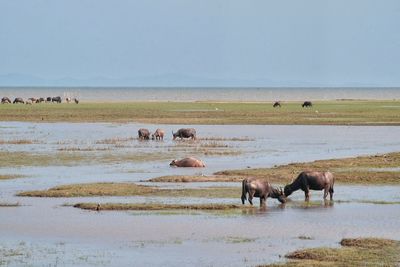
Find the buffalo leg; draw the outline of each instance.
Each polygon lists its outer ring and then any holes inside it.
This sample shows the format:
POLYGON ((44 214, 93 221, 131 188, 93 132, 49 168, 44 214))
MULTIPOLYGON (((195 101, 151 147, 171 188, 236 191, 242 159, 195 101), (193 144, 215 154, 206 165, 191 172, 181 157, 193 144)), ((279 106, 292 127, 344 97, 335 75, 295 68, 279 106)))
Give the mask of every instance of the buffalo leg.
POLYGON ((251 205, 253 205, 252 198, 253 200, 254 194, 255 192, 250 191, 249 194, 248 201, 249 201, 251 205))
POLYGON ((325 201, 328 195, 328 190, 330 189, 326 188, 324 190, 324 196, 323 197, 325 201))
POLYGON ((305 201, 307 201, 308 202, 310 198, 310 193, 308 188, 306 188, 304 192, 305 192, 305 201))
POLYGON ((265 197, 261 196, 260 199, 260 207, 264 206, 265 205, 265 201, 266 201, 265 197))
POLYGON ((332 186, 329 190, 330 198, 330 200, 333 200, 333 195, 334 191, 332 186))

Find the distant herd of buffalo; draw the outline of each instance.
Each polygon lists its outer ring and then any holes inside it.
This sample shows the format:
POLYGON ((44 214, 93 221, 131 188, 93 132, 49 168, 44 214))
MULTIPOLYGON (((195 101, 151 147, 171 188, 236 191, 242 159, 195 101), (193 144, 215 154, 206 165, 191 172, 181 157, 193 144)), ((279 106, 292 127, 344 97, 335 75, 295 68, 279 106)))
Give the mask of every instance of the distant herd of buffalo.
MULTIPOLYGON (((11 99, 7 97, 3 97, 1 100, 1 103, 4 104, 12 104, 10 103, 17 104, 28 104, 41 103, 45 102, 46 103, 62 103, 62 98, 59 96, 55 96, 57 97, 52 97, 42 98, 44 97, 36 98, 32 97, 27 99, 26 101, 22 100, 24 99, 20 97, 15 98, 11 103, 11 99)), ((73 102, 77 104, 79 103, 79 100, 76 98, 66 97, 65 100, 68 103, 73 102)))
MULTIPOLYGON (((260 199, 260 206, 264 205, 268 197, 277 199, 282 203, 286 203, 286 198, 294 192, 301 189, 305 194, 305 201, 309 201, 310 195, 310 190, 324 190, 324 201, 330 194, 330 200, 333 199, 334 188, 333 190, 335 180, 333 174, 330 172, 305 171, 300 173, 296 179, 291 183, 286 185, 283 189, 274 187, 268 182, 263 179, 249 178, 245 178, 242 182, 242 193, 241 198, 243 205, 247 199, 253 206, 252 198, 257 197, 260 199)), ((158 128, 152 135, 149 130, 144 128, 138 129, 138 136, 139 140, 163 140, 166 131, 158 128)), ((173 160, 170 164, 170 166, 181 167, 205 167, 205 164, 199 159, 192 157, 188 157, 180 160, 173 160)), ((188 138, 196 141, 196 130, 193 128, 181 128, 176 133, 172 132, 173 140, 177 138, 183 139, 188 138)))

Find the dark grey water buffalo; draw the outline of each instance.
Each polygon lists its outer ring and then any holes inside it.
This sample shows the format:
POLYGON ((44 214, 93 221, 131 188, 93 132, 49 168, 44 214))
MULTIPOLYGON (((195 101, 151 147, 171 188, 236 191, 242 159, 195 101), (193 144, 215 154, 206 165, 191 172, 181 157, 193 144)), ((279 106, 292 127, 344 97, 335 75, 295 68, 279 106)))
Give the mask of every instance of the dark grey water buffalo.
POLYGON ((13 104, 20 103, 24 104, 25 103, 23 99, 19 97, 17 98, 15 98, 13 102, 13 104))
POLYGON ((303 109, 305 107, 312 107, 312 102, 310 101, 305 101, 302 105, 303 109))
POLYGON ((76 98, 72 99, 74 100, 75 104, 79 104, 79 100, 76 98))
POLYGON ((138 134, 139 140, 149 140, 150 138, 150 131, 147 129, 142 128, 138 130, 138 134))
POLYGON ((324 172, 306 171, 300 173, 296 179, 290 184, 286 185, 284 188, 284 193, 286 197, 296 191, 300 189, 304 191, 305 195, 305 201, 309 201, 310 195, 310 190, 324 190, 324 199, 326 199, 329 192, 331 201, 333 199, 334 187, 334 182, 335 180, 333 174, 330 172, 324 172))
POLYGON ((273 105, 274 108, 281 107, 281 103, 278 101, 276 101, 273 105))
POLYGON ((51 98, 51 102, 61 103, 62 101, 61 97, 59 96, 55 97, 53 97, 51 98))
POLYGON ((45 101, 46 100, 42 97, 37 99, 36 98, 36 103, 41 103, 45 101))
POLYGON ((52 97, 47 97, 46 100, 46 102, 51 102, 52 101, 52 97))
POLYGON ((285 203, 286 201, 284 194, 282 189, 274 188, 270 183, 266 181, 261 179, 251 178, 245 178, 242 182, 242 197, 241 195, 242 204, 245 204, 246 197, 248 193, 248 200, 252 206, 253 204, 252 200, 255 196, 260 198, 260 207, 266 203, 266 199, 269 197, 278 199, 281 203, 285 203))
POLYGON ((190 138, 194 140, 196 139, 196 130, 193 128, 180 128, 176 133, 172 132, 173 137, 173 141, 174 140, 179 137, 181 139, 186 138, 190 138))
POLYGON ((181 160, 173 160, 170 164, 170 166, 183 167, 205 167, 205 164, 200 160, 192 157, 188 157, 181 160))
POLYGON ((2 104, 7 104, 11 103, 11 100, 7 97, 3 97, 1 101, 2 104))
POLYGON ((151 136, 152 136, 152 140, 163 140, 165 132, 163 132, 165 131, 161 129, 157 129, 151 136))

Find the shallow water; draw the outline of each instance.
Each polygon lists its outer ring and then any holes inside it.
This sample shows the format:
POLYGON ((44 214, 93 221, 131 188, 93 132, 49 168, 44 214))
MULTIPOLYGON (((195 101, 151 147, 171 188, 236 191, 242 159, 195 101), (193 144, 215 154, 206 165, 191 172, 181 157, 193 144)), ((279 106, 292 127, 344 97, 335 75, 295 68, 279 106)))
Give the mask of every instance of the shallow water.
MULTIPOLYGON (((312 126, 218 126, 198 125, 197 129, 199 137, 246 137, 249 141, 217 141, 240 153, 234 156, 202 155, 207 167, 203 169, 191 169, 169 168, 170 158, 156 158, 149 161, 115 161, 100 164, 95 158, 88 163, 75 162, 71 165, 6 167, 0 168, 0 174, 23 174, 25 178, 0 181, 0 203, 21 203, 20 207, 0 208, 0 237, 1 249, 19 249, 20 254, 6 259, 11 266, 30 265, 103 266, 142 265, 167 266, 186 265, 205 266, 249 266, 281 260, 280 256, 297 248, 320 246, 337 246, 342 237, 371 236, 399 239, 400 204, 379 204, 380 202, 400 202, 400 186, 347 186, 335 185, 334 205, 325 205, 322 200, 322 192, 312 192, 311 205, 304 205, 302 192, 296 192, 290 197, 291 201, 282 207, 276 200, 267 199, 268 209, 244 213, 231 213, 178 212, 172 213, 119 211, 99 212, 85 211, 62 205, 80 202, 111 202, 142 203, 146 202, 181 203, 240 203, 240 199, 216 199, 193 198, 137 197, 52 198, 31 198, 15 197, 15 192, 46 188, 70 183, 138 181, 163 175, 180 174, 209 174, 220 170, 253 167, 266 167, 285 163, 400 151, 400 127, 312 126), (302 240, 298 236, 309 236, 312 240, 302 240)), ((22 152, 44 154, 60 153, 59 148, 83 146, 94 148, 111 146, 109 150, 85 152, 75 151, 69 153, 121 157, 127 154, 154 152, 179 158, 196 152, 197 144, 173 142, 168 134, 164 142, 141 142, 129 139, 121 148, 97 142, 109 138, 135 137, 138 128, 145 127, 150 129, 163 128, 169 133, 180 125, 113 124, 99 123, 40 123, 1 122, 0 140, 35 139, 34 144, 21 145, 9 144, 0 146, 1 151, 22 152)), ((194 188, 208 186, 241 186, 237 183, 187 183, 183 184, 163 183, 158 186, 173 188, 194 188)))

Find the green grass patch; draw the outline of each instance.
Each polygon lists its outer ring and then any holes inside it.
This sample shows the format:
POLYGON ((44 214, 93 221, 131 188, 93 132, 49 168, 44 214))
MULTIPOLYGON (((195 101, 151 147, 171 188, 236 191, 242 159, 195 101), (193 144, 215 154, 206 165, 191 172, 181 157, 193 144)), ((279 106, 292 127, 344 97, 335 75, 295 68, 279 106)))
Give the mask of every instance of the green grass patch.
POLYGON ((241 188, 221 187, 211 187, 196 189, 162 189, 154 187, 139 185, 132 183, 89 183, 85 184, 79 184, 65 185, 43 190, 29 191, 18 193, 17 196, 30 197, 79 197, 102 196, 148 196, 171 197, 191 197, 214 198, 239 198, 241 194, 241 188))
POLYGON ((312 108, 301 108, 301 102, 287 102, 279 109, 274 109, 271 103, 255 103, 231 102, 227 103, 209 102, 143 102, 121 103, 81 103, 77 105, 64 104, 52 105, 48 104, 26 105, 0 105, 0 121, 37 121, 54 122, 58 121, 69 122, 137 122, 163 124, 211 124, 290 124, 313 125, 400 125, 400 118, 399 113, 400 101, 314 101, 312 108))
POLYGON ((377 168, 391 168, 400 166, 400 152, 395 152, 381 155, 365 156, 350 158, 323 160, 319 160, 306 163, 294 163, 278 166, 271 168, 263 168, 236 170, 228 170, 215 173, 216 177, 222 177, 226 176, 246 178, 247 177, 255 177, 262 178, 274 183, 287 183, 296 178, 299 173, 305 170, 326 171, 332 171, 335 177, 337 183, 363 184, 400 184, 400 172, 396 171, 377 171, 377 168), (369 171, 368 168, 376 168, 369 171))
POLYGON ((230 204, 173 204, 151 203, 106 203, 102 204, 94 203, 77 203, 72 207, 88 210, 122 210, 145 211, 152 211, 175 210, 191 210, 198 211, 196 210, 205 211, 214 211, 227 210, 244 209, 248 209, 252 207, 230 204))
POLYGON ((290 260, 285 263, 278 264, 264 265, 269 267, 286 266, 300 267, 305 266, 347 266, 351 267, 366 266, 398 266, 400 259, 400 242, 392 240, 373 238, 358 238, 354 239, 343 239, 341 242, 342 248, 315 248, 298 250, 290 253, 284 256, 290 260))

